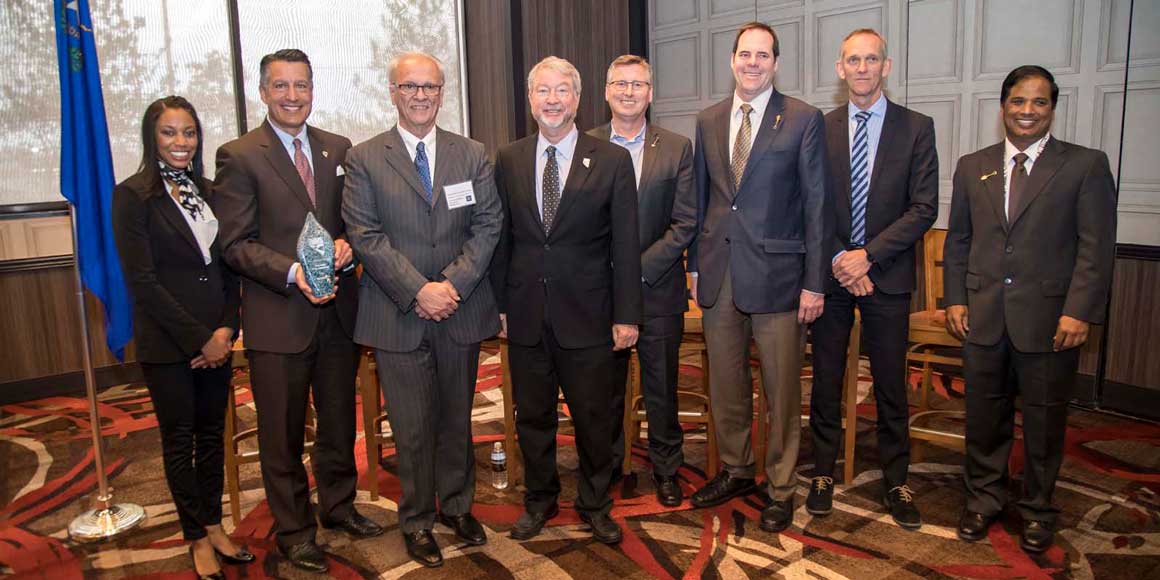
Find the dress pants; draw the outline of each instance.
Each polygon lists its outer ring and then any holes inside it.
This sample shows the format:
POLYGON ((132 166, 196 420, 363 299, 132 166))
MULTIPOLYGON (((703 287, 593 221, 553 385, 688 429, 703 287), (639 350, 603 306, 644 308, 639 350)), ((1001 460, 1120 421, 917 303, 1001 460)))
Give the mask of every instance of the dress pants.
POLYGON ((444 515, 455 516, 470 512, 475 492, 475 461, 472 438, 471 417, 479 360, 480 343, 461 344, 452 339, 446 325, 426 320, 423 337, 416 350, 405 352, 376 351, 377 369, 396 448, 402 495, 398 509, 401 530, 406 533, 432 529, 438 508, 444 515))
POLYGON ((753 478, 756 472, 751 440, 753 420, 753 389, 749 361, 749 347, 751 339, 757 343, 764 382, 763 386, 770 416, 767 432, 765 466, 770 498, 782 502, 794 496, 796 481, 795 469, 800 445, 801 382, 800 375, 804 342, 803 327, 797 323, 797 311, 757 314, 743 313, 734 305, 731 272, 728 268, 714 306, 703 308, 703 325, 710 366, 710 393, 720 456, 726 470, 735 477, 753 478))
POLYGON ((247 350, 257 417, 261 471, 267 500, 274 518, 278 544, 284 547, 314 539, 316 531, 315 515, 310 500, 309 482, 302 458, 304 447, 306 408, 312 393, 317 420, 317 429, 311 461, 318 493, 320 516, 323 522, 338 522, 351 515, 357 482, 357 470, 353 449, 355 438, 355 383, 359 350, 343 329, 333 304, 322 306, 314 339, 303 352, 291 354, 247 350))
POLYGON ((827 296, 823 313, 811 327, 812 359, 814 376, 810 404, 810 425, 813 436, 815 456, 815 475, 832 477, 841 442, 841 402, 846 353, 856 305, 862 316, 863 342, 870 361, 877 412, 877 444, 887 490, 906 483, 909 464, 909 414, 906 372, 906 353, 908 345, 910 294, 886 294, 876 290, 870 296, 856 297, 843 288, 827 296))
MULTIPOLYGON (((641 388, 648 424, 648 452, 656 476, 674 476, 683 461, 683 433, 678 417, 678 399, 679 353, 684 321, 683 314, 644 317, 636 346, 641 373, 641 388)), ((616 352, 618 385, 614 390, 612 412, 619 419, 613 427, 612 464, 614 470, 622 465, 624 457, 624 437, 623 420, 628 380, 630 349, 616 352)))
POLYGON ((612 469, 611 443, 613 424, 622 420, 610 413, 610 402, 616 381, 614 352, 611 343, 587 348, 567 349, 560 346, 551 323, 546 318, 539 343, 535 346, 509 345, 510 363, 516 412, 516 427, 524 463, 525 507, 529 512, 543 512, 556 502, 561 489, 556 460, 556 439, 558 423, 558 389, 562 390, 574 425, 576 449, 580 460, 580 477, 575 507, 577 511, 592 514, 609 512, 612 504, 608 491, 612 469))
POLYGON ((1079 347, 1060 352, 1028 353, 1017 351, 1005 333, 995 346, 983 346, 967 342, 963 347, 966 409, 966 444, 965 477, 968 510, 992 516, 1002 511, 1007 501, 1008 460, 1014 437, 1014 402, 1017 394, 1022 395, 1023 443, 1025 458, 1022 498, 1016 503, 1024 521, 1038 521, 1053 525, 1059 511, 1051 505, 1052 494, 1062 461, 1067 419, 1067 404, 1072 395, 1079 359, 1079 347))
POLYGON ((191 541, 206 537, 206 526, 219 524, 222 516, 222 498, 224 471, 223 435, 231 374, 230 364, 213 369, 191 369, 188 362, 168 364, 141 364, 161 433, 164 469, 168 485, 175 503, 184 538, 191 541))

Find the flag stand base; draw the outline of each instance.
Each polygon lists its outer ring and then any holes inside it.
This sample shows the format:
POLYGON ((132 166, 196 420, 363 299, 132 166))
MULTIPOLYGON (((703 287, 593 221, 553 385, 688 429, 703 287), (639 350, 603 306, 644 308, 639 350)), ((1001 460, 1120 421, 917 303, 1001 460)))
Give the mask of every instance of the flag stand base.
POLYGON ((87 511, 78 516, 69 524, 68 531, 69 535, 74 541, 83 542, 91 542, 114 538, 137 527, 145 520, 145 511, 141 506, 130 503, 121 503, 87 511))

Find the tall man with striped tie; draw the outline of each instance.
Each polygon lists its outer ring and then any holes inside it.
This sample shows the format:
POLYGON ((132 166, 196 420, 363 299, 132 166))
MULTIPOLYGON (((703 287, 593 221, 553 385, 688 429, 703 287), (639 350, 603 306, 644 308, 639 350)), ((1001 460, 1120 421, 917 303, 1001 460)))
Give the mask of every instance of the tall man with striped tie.
POLYGON ((841 436, 841 395, 846 349, 856 307, 861 313, 866 350, 870 359, 877 410, 877 440, 884 481, 883 503, 897 523, 907 529, 919 528, 921 521, 907 477, 909 463, 908 410, 906 380, 906 357, 910 300, 915 284, 915 247, 937 216, 938 167, 933 119, 891 102, 882 91, 891 67, 885 39, 870 28, 852 31, 842 43, 835 71, 848 88, 848 104, 825 115, 831 184, 830 195, 835 227, 825 246, 832 265, 826 288, 826 310, 812 328, 814 378, 811 395, 810 422, 815 452, 815 470, 806 504, 808 512, 821 517, 831 513, 834 469, 841 436))

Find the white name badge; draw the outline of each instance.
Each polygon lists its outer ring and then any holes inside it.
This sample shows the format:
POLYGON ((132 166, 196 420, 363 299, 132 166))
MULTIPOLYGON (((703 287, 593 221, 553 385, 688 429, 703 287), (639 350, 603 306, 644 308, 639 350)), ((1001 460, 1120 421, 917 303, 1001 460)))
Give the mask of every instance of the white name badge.
POLYGON ((447 204, 448 209, 452 210, 471 205, 476 204, 476 199, 474 193, 472 181, 466 181, 459 183, 444 186, 444 194, 447 204))

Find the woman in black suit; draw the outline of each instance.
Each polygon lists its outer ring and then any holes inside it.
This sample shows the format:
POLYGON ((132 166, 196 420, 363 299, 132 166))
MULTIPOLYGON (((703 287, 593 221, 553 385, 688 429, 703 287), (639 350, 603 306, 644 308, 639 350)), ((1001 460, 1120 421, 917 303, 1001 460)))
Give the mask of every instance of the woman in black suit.
POLYGON ((208 203, 212 183, 203 178, 202 129, 194 108, 183 97, 171 96, 154 101, 146 110, 142 124, 143 156, 139 172, 115 187, 112 218, 118 251, 134 305, 134 334, 137 358, 141 365, 160 428, 166 477, 197 574, 203 578, 224 578, 217 556, 232 564, 253 561, 254 555, 234 544, 221 528, 223 475, 223 429, 231 377, 230 359, 232 342, 238 328, 240 298, 238 280, 222 263, 217 236, 218 222, 208 203))

